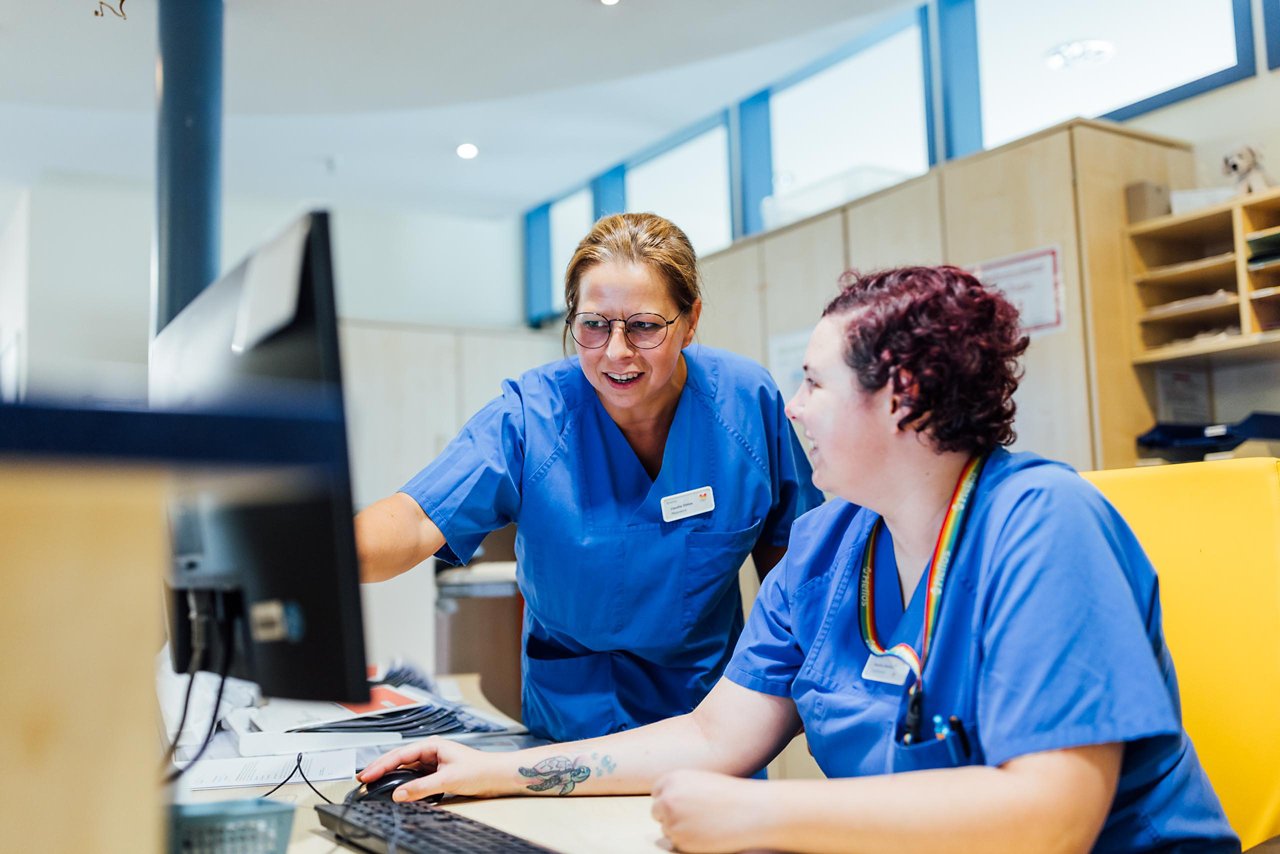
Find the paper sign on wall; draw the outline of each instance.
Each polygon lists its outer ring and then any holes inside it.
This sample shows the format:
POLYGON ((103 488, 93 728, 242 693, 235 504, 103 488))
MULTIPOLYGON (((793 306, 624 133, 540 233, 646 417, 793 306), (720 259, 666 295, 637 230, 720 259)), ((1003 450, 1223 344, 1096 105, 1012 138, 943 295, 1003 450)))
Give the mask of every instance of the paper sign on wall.
POLYGON ((789 400, 799 388, 804 378, 803 368, 805 355, 812 328, 799 331, 770 336, 768 343, 768 367, 784 399, 789 400))
POLYGON ((1023 330, 1033 336, 1061 329, 1063 325, 1060 249, 1056 246, 1049 246, 982 262, 970 270, 986 284, 999 289, 1019 311, 1023 330))

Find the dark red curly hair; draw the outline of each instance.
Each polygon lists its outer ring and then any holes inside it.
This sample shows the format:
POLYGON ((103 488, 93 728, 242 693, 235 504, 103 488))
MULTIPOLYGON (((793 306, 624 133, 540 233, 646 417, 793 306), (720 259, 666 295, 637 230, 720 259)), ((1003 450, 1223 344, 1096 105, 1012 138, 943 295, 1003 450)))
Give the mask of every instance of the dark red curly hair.
POLYGON ((892 381, 902 417, 898 427, 928 432, 938 451, 964 451, 975 455, 1015 441, 1013 396, 1022 375, 1018 360, 1028 345, 1028 337, 1021 332, 1017 309, 998 292, 960 268, 942 266, 889 269, 865 274, 850 270, 840 277, 841 292, 826 307, 822 316, 858 314, 847 326, 845 358, 864 390, 874 393, 892 381))

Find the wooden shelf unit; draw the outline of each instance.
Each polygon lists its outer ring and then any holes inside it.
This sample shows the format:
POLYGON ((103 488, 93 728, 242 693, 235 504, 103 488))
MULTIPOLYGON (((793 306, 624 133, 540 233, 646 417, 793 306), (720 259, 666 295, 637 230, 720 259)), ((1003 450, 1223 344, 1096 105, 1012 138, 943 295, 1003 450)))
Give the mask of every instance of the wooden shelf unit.
POLYGON ((1240 235, 1237 248, 1242 297, 1248 297, 1243 306, 1248 324, 1245 328, 1254 333, 1280 333, 1280 263, 1269 264, 1259 269, 1250 269, 1250 264, 1266 259, 1280 262, 1280 254, 1253 256, 1249 241, 1262 237, 1274 237, 1280 234, 1280 187, 1267 193, 1244 198, 1239 213, 1240 235))
POLYGON ((1280 290, 1280 265, 1250 271, 1250 249, 1247 239, 1267 235, 1280 229, 1280 189, 1236 199, 1184 214, 1165 216, 1135 224, 1127 229, 1129 272, 1138 303, 1133 359, 1135 365, 1150 365, 1208 359, 1219 354, 1227 361, 1272 358, 1276 350, 1271 331, 1280 330, 1280 290), (1223 292, 1222 302, 1176 310, 1171 302, 1223 292))
POLYGON ((1155 267, 1135 277, 1135 281, 1139 286, 1168 287, 1184 287, 1189 290, 1201 290, 1210 285, 1234 285, 1236 273, 1236 256, 1234 250, 1220 254, 1184 262, 1155 267))

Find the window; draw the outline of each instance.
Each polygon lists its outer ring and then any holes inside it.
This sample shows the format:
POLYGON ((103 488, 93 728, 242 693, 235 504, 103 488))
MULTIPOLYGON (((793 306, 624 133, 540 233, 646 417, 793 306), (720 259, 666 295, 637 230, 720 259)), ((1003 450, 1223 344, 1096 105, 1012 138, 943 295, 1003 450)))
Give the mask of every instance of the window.
POLYGON ((579 243, 593 225, 593 195, 588 187, 550 204, 550 259, 551 267, 549 283, 550 291, 550 304, 555 314, 562 314, 566 309, 563 284, 565 271, 579 243))
POLYGON ((720 250, 732 242, 732 230, 727 129, 722 117, 714 126, 648 159, 627 168, 625 175, 625 194, 627 210, 637 212, 652 212, 669 219, 685 231, 699 257, 720 250))
POLYGON ((897 24, 890 35, 877 34, 875 41, 846 58, 791 85, 775 90, 770 100, 770 117, 774 197, 765 201, 764 226, 771 227, 813 214, 927 171, 929 162, 921 32, 913 13, 908 24, 897 24))
MULTIPOLYGON (((1152 108, 1202 90, 1192 84, 1217 85, 1227 79, 1213 80, 1213 75, 1247 76, 1253 73, 1252 32, 1243 34, 1237 45, 1237 0, 1077 0, 1071 3, 1029 3, 1024 0, 976 0, 978 54, 984 146, 989 148, 1078 115, 1124 118, 1137 112, 1120 108, 1152 108)), ((1244 0, 1244 29, 1251 29, 1244 0)))

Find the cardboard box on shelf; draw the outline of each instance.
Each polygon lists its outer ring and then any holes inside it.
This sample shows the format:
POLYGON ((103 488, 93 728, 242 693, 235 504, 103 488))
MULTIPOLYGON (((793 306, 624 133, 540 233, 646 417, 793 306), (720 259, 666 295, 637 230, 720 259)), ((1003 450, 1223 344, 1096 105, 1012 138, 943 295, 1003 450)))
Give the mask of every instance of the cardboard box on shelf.
POLYGON ((1132 224, 1170 214, 1172 210, 1170 200, 1170 191, 1167 186, 1147 181, 1141 181, 1125 186, 1126 209, 1128 222, 1132 224))

